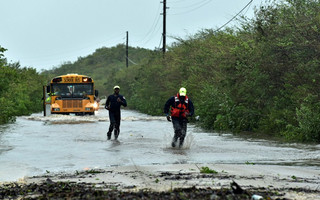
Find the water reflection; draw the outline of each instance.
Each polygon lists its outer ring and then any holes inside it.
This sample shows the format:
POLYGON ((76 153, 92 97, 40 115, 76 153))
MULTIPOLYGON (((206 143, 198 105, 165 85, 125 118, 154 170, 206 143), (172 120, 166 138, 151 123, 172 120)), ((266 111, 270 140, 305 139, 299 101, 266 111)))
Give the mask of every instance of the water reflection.
POLYGON ((7 130, 10 126, 12 124, 3 124, 5 125, 0 125, 0 157, 1 155, 2 154, 12 150, 13 148, 13 146, 8 145, 7 140, 6 142, 5 134, 7 130))
POLYGON ((118 145, 119 147, 121 143, 119 140, 115 140, 111 141, 110 139, 110 146, 104 150, 107 150, 105 151, 116 152, 120 152, 120 149, 117 149, 118 145))

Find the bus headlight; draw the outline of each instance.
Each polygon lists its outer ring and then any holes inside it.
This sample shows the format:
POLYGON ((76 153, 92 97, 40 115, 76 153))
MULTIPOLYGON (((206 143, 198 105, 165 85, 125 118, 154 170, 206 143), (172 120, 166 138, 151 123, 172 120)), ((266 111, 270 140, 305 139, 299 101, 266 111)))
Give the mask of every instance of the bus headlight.
POLYGON ((94 108, 96 109, 98 106, 99 105, 95 102, 93 105, 94 108))

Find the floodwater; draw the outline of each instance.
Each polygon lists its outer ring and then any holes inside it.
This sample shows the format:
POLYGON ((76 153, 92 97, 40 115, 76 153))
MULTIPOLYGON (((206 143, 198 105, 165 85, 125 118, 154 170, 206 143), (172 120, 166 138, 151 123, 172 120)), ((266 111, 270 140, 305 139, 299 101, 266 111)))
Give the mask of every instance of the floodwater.
POLYGON ((73 172, 88 169, 106 168, 110 166, 176 164, 192 163, 210 163, 243 164, 247 163, 281 165, 295 165, 305 169, 310 168, 320 169, 320 145, 285 144, 277 142, 258 139, 252 139, 235 137, 229 134, 208 133, 189 123, 184 147, 180 149, 169 146, 173 135, 173 128, 171 123, 167 122, 165 116, 154 117, 129 110, 122 110, 121 132, 118 140, 107 140, 106 133, 109 125, 108 112, 102 108, 93 116, 79 116, 53 115, 45 117, 40 113, 25 117, 18 117, 15 123, 0 126, 0 182, 9 181, 15 181, 26 176, 42 175, 46 173, 73 172))

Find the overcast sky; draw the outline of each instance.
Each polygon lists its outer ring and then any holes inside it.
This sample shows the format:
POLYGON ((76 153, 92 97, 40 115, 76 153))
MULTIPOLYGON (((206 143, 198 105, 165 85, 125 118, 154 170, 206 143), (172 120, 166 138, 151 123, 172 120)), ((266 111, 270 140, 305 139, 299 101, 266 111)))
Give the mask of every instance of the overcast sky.
MULTIPOLYGON (((0 0, 0 14, 1 18, 0 37, 0 45, 8 50, 4 54, 9 62, 20 62, 22 67, 35 67, 39 72, 43 69, 50 69, 69 61, 74 62, 79 56, 84 57, 92 53, 98 48, 115 46, 120 43, 125 44, 126 40, 126 31, 129 31, 129 46, 153 49, 162 47, 163 4, 161 0, 0 0)), ((169 36, 185 38, 198 32, 203 29, 214 29, 218 28, 227 22, 248 4, 251 0, 167 0, 167 46, 175 40, 169 36)), ((249 7, 243 10, 242 14, 252 18, 254 14, 254 7, 259 6, 262 0, 253 0, 249 7)))

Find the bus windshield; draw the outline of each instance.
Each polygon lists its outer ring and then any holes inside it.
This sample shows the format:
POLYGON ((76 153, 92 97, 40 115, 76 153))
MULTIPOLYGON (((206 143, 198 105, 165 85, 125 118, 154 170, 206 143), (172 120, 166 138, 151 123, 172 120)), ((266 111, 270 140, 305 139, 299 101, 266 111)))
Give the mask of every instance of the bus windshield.
POLYGON ((93 95, 93 84, 91 83, 83 83, 81 84, 52 84, 52 86, 53 92, 52 90, 53 95, 57 96, 61 96, 63 98, 86 98, 88 94, 89 95, 93 95))

